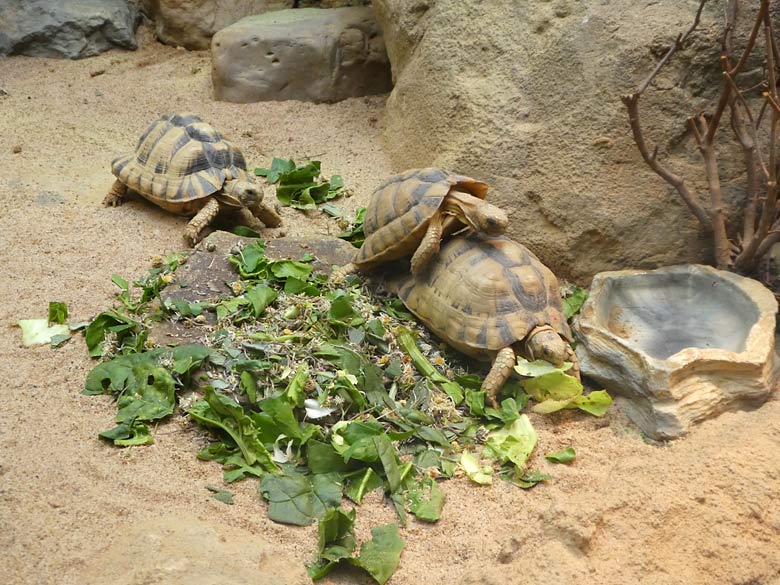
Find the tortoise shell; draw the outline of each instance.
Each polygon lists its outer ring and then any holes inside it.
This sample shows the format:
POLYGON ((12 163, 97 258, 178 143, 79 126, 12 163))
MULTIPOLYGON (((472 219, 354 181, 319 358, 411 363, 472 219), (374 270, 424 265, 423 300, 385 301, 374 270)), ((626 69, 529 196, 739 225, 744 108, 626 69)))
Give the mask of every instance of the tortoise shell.
POLYGON ((237 147, 223 138, 215 128, 194 114, 178 113, 165 115, 153 122, 140 138, 134 153, 116 158, 112 163, 112 173, 123 183, 146 198, 165 208, 174 211, 186 211, 191 202, 203 199, 222 189, 225 180, 246 178, 246 163, 243 155, 237 147))
MULTIPOLYGON (((446 195, 452 190, 468 193, 481 199, 485 199, 489 187, 484 183, 437 168, 412 169, 394 176, 378 186, 371 196, 365 215, 363 229, 367 236, 353 263, 361 269, 367 269, 382 263, 398 259, 413 253, 419 245, 427 229, 429 221, 440 207, 446 195)), ((449 227, 457 227, 457 222, 449 227)))
POLYGON ((504 236, 488 237, 474 235, 452 239, 443 245, 439 254, 431 263, 428 271, 416 277, 404 276, 398 285, 398 295, 409 309, 437 336, 458 350, 477 359, 489 360, 500 350, 522 340, 537 326, 549 325, 567 341, 572 342, 572 336, 563 311, 559 285, 552 271, 542 264, 536 256, 522 245, 504 236))

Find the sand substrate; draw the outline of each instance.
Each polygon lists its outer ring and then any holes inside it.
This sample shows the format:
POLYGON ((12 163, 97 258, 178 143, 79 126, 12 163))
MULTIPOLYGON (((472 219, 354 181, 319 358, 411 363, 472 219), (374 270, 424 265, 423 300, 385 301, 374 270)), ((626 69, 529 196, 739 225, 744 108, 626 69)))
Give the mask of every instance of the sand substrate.
MULTIPOLYGON (((60 349, 22 347, 18 319, 44 317, 50 300, 66 301, 73 320, 87 320, 113 303, 112 273, 137 278, 146 272, 153 256, 182 249, 183 220, 137 200, 113 210, 99 204, 112 183, 109 161, 131 148, 152 119, 168 111, 195 111, 241 145, 251 165, 267 163, 272 156, 320 159, 326 174, 341 173, 357 195, 341 204, 351 211, 365 202, 374 185, 396 170, 383 153, 380 140, 384 98, 354 99, 327 106, 293 102, 238 105, 212 101, 208 53, 178 51, 152 42, 137 52, 113 52, 79 62, 18 57, 0 60, 0 121, 0 383, 0 584, 153 583, 306 583, 303 567, 316 547, 316 527, 298 528, 269 522, 254 480, 234 484, 235 505, 228 506, 211 499, 204 485, 223 485, 221 466, 194 458, 203 441, 180 416, 157 426, 154 446, 121 450, 97 440, 97 433, 110 427, 116 410, 111 398, 80 395, 87 372, 93 367, 80 336, 60 349)), ((601 421, 578 413, 532 418, 540 441, 531 466, 555 476, 550 483, 525 492, 502 482, 482 488, 461 479, 442 483, 448 499, 442 520, 433 526, 412 521, 401 533, 408 543, 391 584, 456 583, 645 584, 649 585, 780 584, 780 403, 774 400, 755 411, 725 415, 701 425, 686 438, 664 446, 648 445, 617 409, 601 421), (580 455, 571 467, 547 463, 542 455, 572 445, 580 455)), ((287 235, 336 233, 334 221, 284 210, 287 235)), ((369 526, 395 520, 391 509, 376 494, 358 510, 358 537, 367 538, 369 526)), ((367 583, 362 573, 336 572, 325 583, 367 583)))

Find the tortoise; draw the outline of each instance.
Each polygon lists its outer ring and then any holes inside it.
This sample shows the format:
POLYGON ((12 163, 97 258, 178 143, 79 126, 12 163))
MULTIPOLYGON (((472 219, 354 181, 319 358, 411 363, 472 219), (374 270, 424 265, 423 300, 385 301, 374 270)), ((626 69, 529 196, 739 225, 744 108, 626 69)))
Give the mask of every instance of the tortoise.
POLYGON ((255 228, 258 219, 267 227, 278 227, 282 222, 277 211, 263 203, 263 190, 247 172, 246 162, 239 148, 223 138, 215 128, 193 113, 175 113, 162 116, 151 124, 139 140, 134 152, 116 158, 112 163, 112 172, 117 178, 102 204, 108 206, 119 206, 130 188, 149 201, 171 212, 186 216, 194 216, 185 230, 185 239, 191 247, 201 239, 201 233, 217 216, 223 210, 232 210, 239 213, 243 222, 255 228))
POLYGON ((570 373, 579 379, 579 365, 570 343, 574 340, 563 311, 559 286, 555 276, 535 255, 522 245, 504 236, 492 237, 471 235, 452 239, 443 245, 440 252, 424 273, 416 276, 407 274, 389 283, 404 303, 434 334, 459 351, 478 360, 494 362, 482 386, 494 405, 500 388, 512 373, 517 353, 531 360, 542 359, 559 366, 568 361, 572 363, 570 373))
POLYGON ((508 218, 503 210, 484 201, 489 188, 485 183, 437 168, 410 169, 386 180, 373 192, 366 210, 363 228, 367 237, 351 263, 339 269, 335 276, 339 278, 352 272, 369 271, 378 265, 413 254, 411 260, 411 273, 418 274, 439 250, 442 238, 466 226, 479 233, 498 235, 504 232, 508 224, 508 218))

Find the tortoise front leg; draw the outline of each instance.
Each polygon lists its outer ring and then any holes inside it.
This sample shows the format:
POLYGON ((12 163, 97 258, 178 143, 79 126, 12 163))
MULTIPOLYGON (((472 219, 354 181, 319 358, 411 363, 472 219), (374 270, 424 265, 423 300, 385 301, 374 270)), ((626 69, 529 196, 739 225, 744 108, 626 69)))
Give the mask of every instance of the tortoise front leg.
POLYGON ((567 373, 575 378, 579 381, 581 381, 581 374, 579 361, 574 350, 571 346, 567 344, 566 361, 572 362, 572 366, 567 373))
POLYGON ((273 228, 280 226, 282 223, 282 219, 277 210, 270 206, 262 202, 261 202, 254 206, 250 209, 251 213, 261 221, 266 227, 273 228))
POLYGON ((108 194, 104 198, 102 202, 104 206, 109 206, 114 207, 122 205, 123 200, 127 193, 127 186, 119 180, 117 179, 112 186, 108 194))
POLYGON ((422 269, 438 252, 440 247, 443 230, 443 218, 441 212, 436 212, 431 218, 426 232, 421 242, 411 260, 411 273, 417 275, 422 269))
POLYGON ((344 284, 346 277, 351 274, 357 273, 359 269, 357 265, 351 262, 338 268, 333 271, 330 276, 330 281, 336 285, 340 285, 344 284))
POLYGON ((248 208, 241 207, 237 213, 237 223, 244 225, 254 230, 259 232, 266 227, 248 208))
POLYGON ((482 384, 481 389, 486 392, 493 406, 498 409, 497 396, 501 388, 510 376, 516 363, 516 355, 513 347, 506 347, 499 351, 489 372, 482 384))
POLYGON ((185 230, 184 237, 189 246, 194 246, 201 238, 201 232, 219 215, 220 207, 218 201, 212 197, 207 202, 204 206, 192 219, 188 224, 185 230))

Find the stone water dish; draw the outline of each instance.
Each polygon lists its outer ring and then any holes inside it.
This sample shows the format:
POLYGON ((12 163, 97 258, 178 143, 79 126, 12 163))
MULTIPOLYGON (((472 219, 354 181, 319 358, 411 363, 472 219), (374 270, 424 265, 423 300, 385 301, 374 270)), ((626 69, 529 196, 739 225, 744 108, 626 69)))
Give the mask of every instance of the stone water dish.
POLYGON ((584 374, 614 394, 630 418, 652 439, 671 439, 685 434, 693 424, 726 411, 753 408, 765 401, 777 386, 780 364, 775 349, 775 325, 778 306, 774 294, 757 281, 702 265, 682 265, 650 271, 631 270, 600 273, 594 278, 590 295, 574 325, 578 343, 576 351, 584 374))

